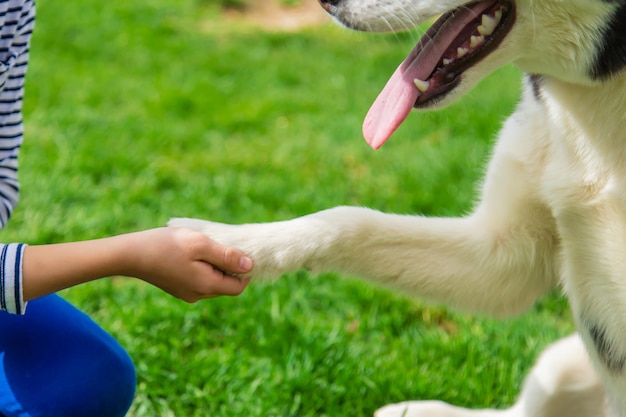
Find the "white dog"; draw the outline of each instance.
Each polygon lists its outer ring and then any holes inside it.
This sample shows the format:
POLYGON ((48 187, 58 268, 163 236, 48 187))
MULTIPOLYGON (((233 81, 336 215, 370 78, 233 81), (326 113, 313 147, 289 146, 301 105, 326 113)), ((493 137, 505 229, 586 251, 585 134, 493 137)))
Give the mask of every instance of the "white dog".
POLYGON ((483 410, 471 411, 436 402, 410 402, 387 406, 376 412, 378 417, 484 417, 500 415, 508 417, 626 417, 626 0, 322 0, 322 6, 337 20, 350 28, 368 31, 405 30, 435 16, 443 14, 395 72, 367 116, 364 126, 365 139, 376 149, 382 145, 413 108, 432 109, 452 103, 494 70, 511 61, 525 73, 525 89, 519 105, 502 129, 484 180, 480 202, 471 215, 461 218, 431 218, 385 214, 364 208, 340 207, 284 222, 232 226, 190 219, 172 220, 171 225, 199 229, 218 241, 240 248, 255 259, 254 277, 273 277, 302 268, 318 271, 331 270, 359 276, 456 307, 503 316, 518 313, 530 307, 537 298, 553 287, 562 287, 570 300, 579 334, 558 342, 546 351, 533 370, 516 405, 505 411, 483 410))

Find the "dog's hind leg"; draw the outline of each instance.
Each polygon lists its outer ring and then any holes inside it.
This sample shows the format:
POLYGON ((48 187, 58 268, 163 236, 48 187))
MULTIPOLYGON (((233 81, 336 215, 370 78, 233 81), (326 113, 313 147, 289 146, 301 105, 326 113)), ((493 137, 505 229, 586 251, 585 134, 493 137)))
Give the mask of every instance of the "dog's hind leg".
POLYGON ((527 378, 517 403, 511 408, 503 410, 473 410, 456 407, 437 401, 419 401, 394 404, 382 408, 375 413, 375 417, 609 417, 605 393, 578 335, 573 335, 555 343, 545 350, 527 378))

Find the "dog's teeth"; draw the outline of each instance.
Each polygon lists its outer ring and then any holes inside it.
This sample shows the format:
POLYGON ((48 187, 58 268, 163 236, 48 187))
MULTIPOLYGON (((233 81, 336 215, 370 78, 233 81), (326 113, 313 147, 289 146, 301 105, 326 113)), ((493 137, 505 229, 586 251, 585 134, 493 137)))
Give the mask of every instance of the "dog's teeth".
POLYGON ((484 36, 490 35, 493 33, 499 22, 498 17, 493 17, 489 15, 484 14, 482 17, 482 24, 477 28, 479 33, 484 36))
POLYGON ((471 48, 475 48, 482 44, 484 42, 485 38, 485 37, 481 35, 482 36, 471 36, 470 41, 470 46, 471 48))
POLYGON ((442 61, 443 65, 446 66, 452 63, 453 61, 453 60, 445 58, 442 61))
POLYGON ((468 53, 468 49, 461 47, 460 46, 457 50, 457 58, 460 58, 464 56, 468 53))
POLYGON ((430 85, 430 83, 431 82, 418 79, 414 79, 414 84, 419 91, 423 93, 427 91, 430 85))
POLYGON ((498 9, 495 13, 494 15, 496 20, 497 20, 497 23, 500 23, 501 20, 503 15, 503 11, 500 9, 498 9))

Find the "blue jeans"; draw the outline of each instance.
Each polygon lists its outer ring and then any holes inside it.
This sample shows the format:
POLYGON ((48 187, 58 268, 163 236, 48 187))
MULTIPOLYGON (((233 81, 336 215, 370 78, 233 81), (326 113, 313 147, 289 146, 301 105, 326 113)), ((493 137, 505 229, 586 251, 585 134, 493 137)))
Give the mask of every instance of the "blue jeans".
POLYGON ((86 315, 55 294, 29 302, 25 315, 19 316, 0 312, 0 417, 123 417, 131 405, 135 393, 136 377, 134 365, 126 352, 114 339, 86 315))

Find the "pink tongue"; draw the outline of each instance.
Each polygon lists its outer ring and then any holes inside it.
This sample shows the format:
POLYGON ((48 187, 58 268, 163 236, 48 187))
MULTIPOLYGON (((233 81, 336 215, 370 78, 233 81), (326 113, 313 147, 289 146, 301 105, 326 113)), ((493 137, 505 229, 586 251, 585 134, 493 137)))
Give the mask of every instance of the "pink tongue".
POLYGON ((378 149, 383 145, 406 118, 413 107, 420 93, 415 86, 413 80, 418 77, 412 77, 404 71, 406 60, 395 71, 376 100, 371 107, 363 123, 363 134, 366 140, 372 148, 378 149))
POLYGON ((436 37, 421 41, 395 71, 370 109, 363 123, 363 135, 372 148, 379 149, 406 118, 415 104, 420 93, 414 83, 414 79, 427 80, 439 62, 441 50, 439 41, 444 41, 446 45, 457 35, 457 31, 443 31, 436 37))

